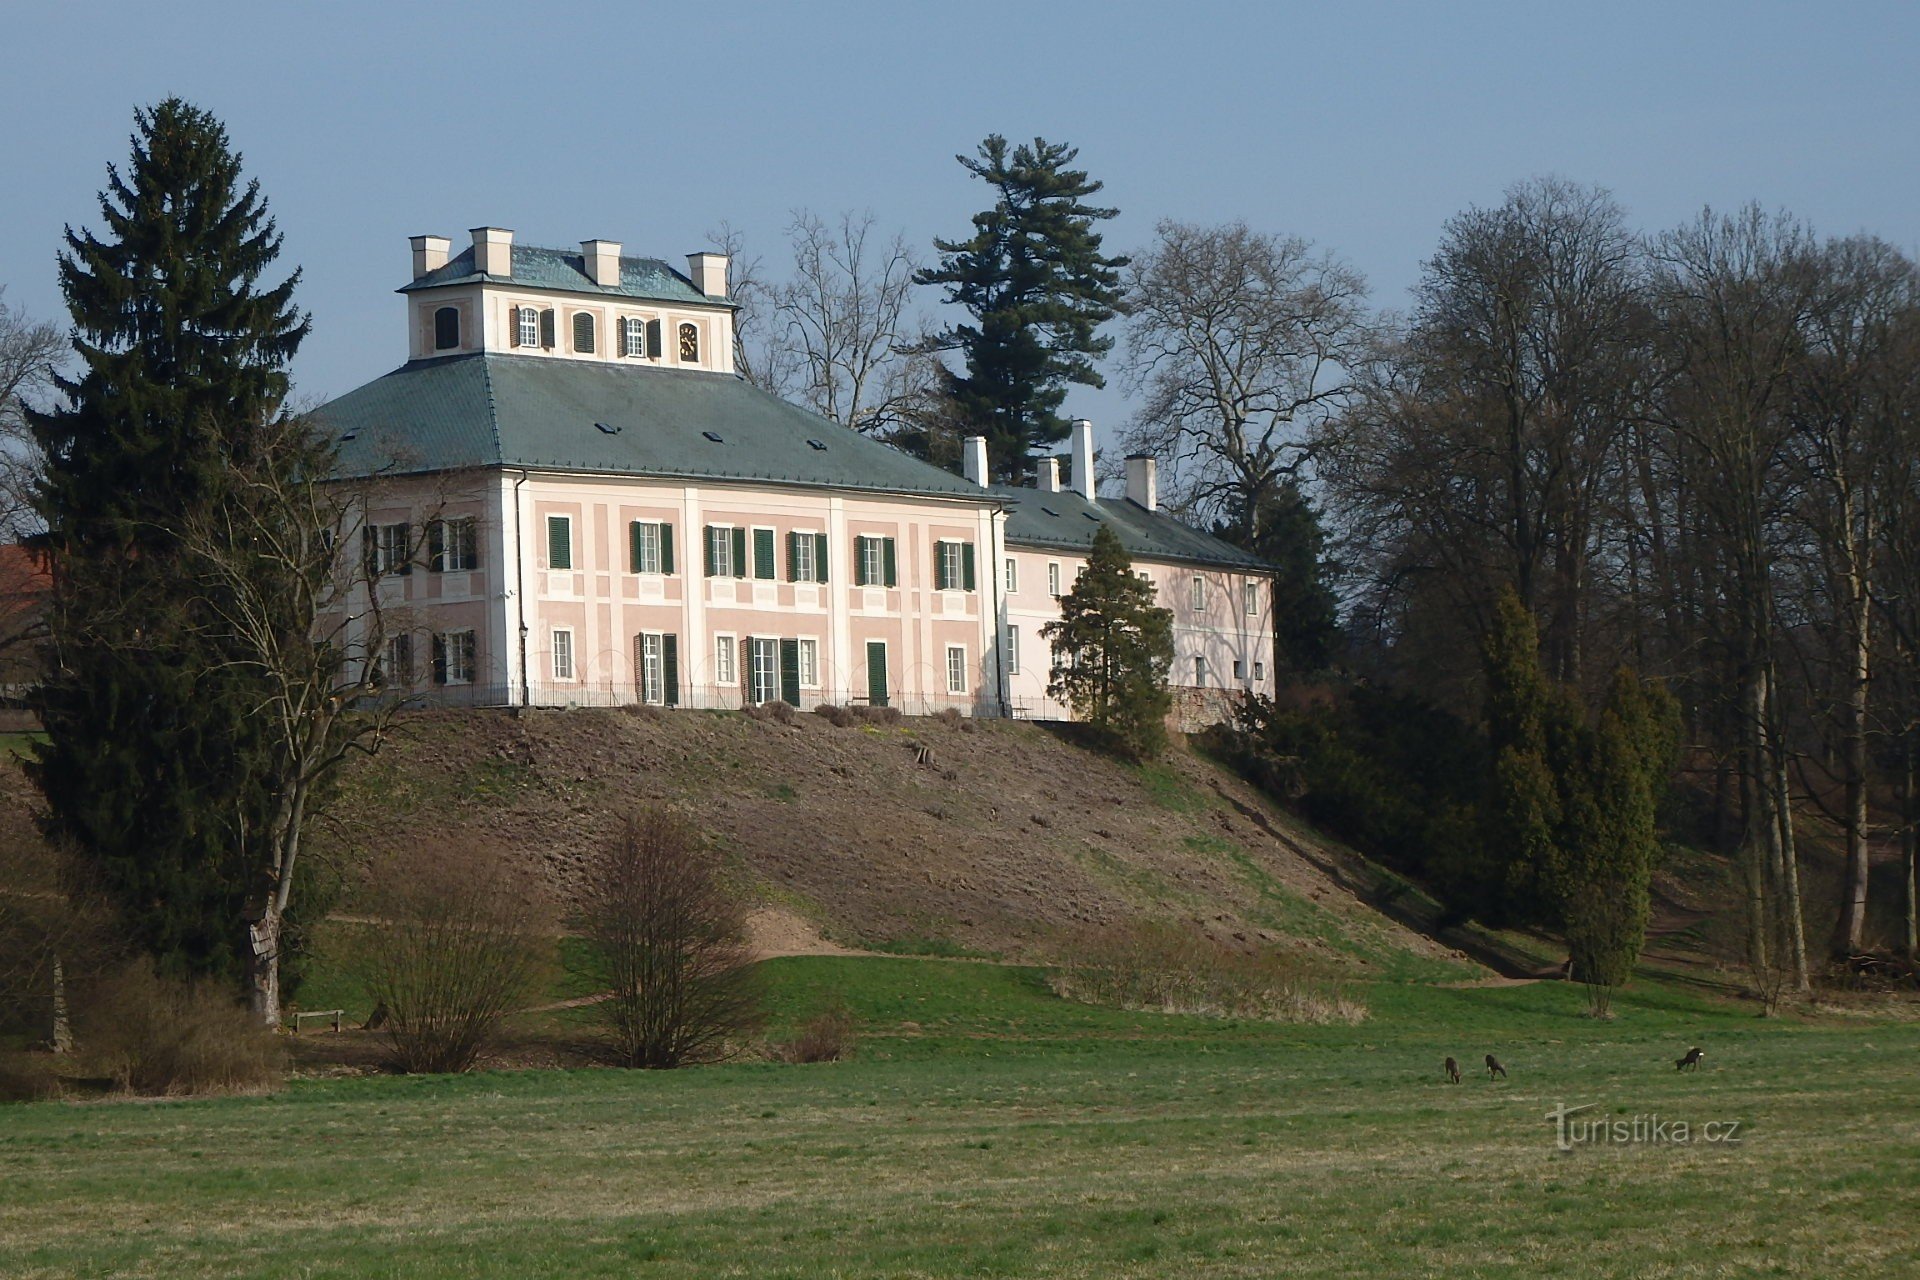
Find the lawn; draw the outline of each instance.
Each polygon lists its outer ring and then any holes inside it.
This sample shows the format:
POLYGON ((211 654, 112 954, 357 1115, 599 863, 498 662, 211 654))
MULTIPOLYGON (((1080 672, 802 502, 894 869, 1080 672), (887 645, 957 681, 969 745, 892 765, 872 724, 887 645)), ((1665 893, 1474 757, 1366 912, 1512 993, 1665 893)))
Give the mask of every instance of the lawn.
POLYGON ((1461 988, 1382 984, 1368 992, 1374 1016, 1360 1027, 1294 1028, 1119 1013, 1060 1002, 1032 970, 940 959, 811 958, 768 962, 778 1019, 845 998, 867 1030, 855 1061, 814 1067, 743 1064, 674 1073, 556 1072, 298 1082, 278 1096, 174 1103, 41 1104, 0 1109, 0 1276, 369 1277, 1433 1276, 1470 1277, 1791 1275, 1861 1278, 1920 1274, 1920 1024, 1859 1018, 1766 1022, 1678 987, 1651 985, 1623 997, 1613 1023, 1584 1019, 1579 993, 1556 984, 1461 988), (1545 1114, 1558 1104, 1599 1103, 1599 1115, 1740 1123, 1739 1141, 1556 1147, 1545 1114), (1671 1061, 1691 1043, 1707 1046, 1707 1068, 1682 1075, 1671 1061), (1438 1065, 1449 1052, 1469 1071, 1461 1086, 1443 1083, 1438 1065), (1491 1049, 1512 1075, 1495 1084, 1476 1065, 1491 1049))

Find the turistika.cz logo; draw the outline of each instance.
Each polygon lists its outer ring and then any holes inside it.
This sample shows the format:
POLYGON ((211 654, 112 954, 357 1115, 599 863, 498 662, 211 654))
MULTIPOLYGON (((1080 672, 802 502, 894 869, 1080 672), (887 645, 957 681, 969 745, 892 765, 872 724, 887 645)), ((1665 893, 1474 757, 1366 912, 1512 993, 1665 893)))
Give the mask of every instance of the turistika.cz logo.
POLYGON ((1560 1103, 1544 1117, 1554 1124, 1556 1149, 1569 1152, 1579 1146, 1675 1145, 1711 1144, 1736 1146, 1742 1141, 1744 1121, 1736 1120, 1715 1120, 1697 1124, 1661 1117, 1657 1113, 1629 1115, 1583 1115, 1596 1109, 1601 1104, 1591 1103, 1573 1107, 1560 1103))

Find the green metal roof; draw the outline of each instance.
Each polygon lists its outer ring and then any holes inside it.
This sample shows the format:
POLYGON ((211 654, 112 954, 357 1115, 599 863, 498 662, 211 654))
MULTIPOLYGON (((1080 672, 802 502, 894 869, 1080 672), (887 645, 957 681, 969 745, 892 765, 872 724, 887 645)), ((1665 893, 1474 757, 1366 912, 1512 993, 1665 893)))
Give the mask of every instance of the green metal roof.
POLYGON ((616 286, 597 285, 587 274, 581 252, 516 245, 511 246, 511 277, 477 272, 471 245, 450 259, 445 265, 398 288, 401 293, 474 282, 507 283, 530 288, 720 306, 733 306, 725 300, 709 298, 698 290, 687 277, 657 258, 621 257, 621 282, 616 286))
POLYGON ((1201 565, 1268 571, 1270 567, 1256 556, 1162 513, 1150 511, 1126 498, 1106 498, 1092 503, 1075 491, 1052 492, 995 484, 988 491, 1009 508, 1006 537, 1010 545, 1085 554, 1102 523, 1112 528, 1130 557, 1180 561, 1201 565))
POLYGON ((315 413, 341 440, 341 469, 347 474, 414 473, 499 466, 709 480, 761 480, 820 487, 990 500, 980 487, 724 374, 489 353, 412 362, 323 406, 315 413))
POLYGON ((1234 546, 1122 498, 1089 502, 1078 494, 996 485, 985 489, 725 374, 488 352, 412 362, 322 406, 315 414, 338 438, 344 475, 409 474, 501 467, 715 481, 747 481, 970 500, 1008 509, 1007 540, 1015 546, 1086 553, 1099 524, 1109 524, 1131 556, 1259 570, 1264 562, 1234 546))

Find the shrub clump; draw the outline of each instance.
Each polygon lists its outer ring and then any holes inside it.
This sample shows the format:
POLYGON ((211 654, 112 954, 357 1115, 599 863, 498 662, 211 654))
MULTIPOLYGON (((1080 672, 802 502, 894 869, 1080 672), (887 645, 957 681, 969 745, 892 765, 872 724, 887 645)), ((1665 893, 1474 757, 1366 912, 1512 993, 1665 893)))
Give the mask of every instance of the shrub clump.
POLYGON ((842 1004, 835 1004, 802 1023, 791 1038, 769 1045, 769 1056, 776 1061, 792 1064, 835 1062, 851 1057, 857 1040, 856 1026, 851 1012, 842 1004))
POLYGON ((795 724, 799 713, 795 707, 781 700, 774 700, 762 704, 750 705, 744 709, 750 718, 763 721, 771 721, 788 726, 795 724))
POLYGON ((1272 952, 1238 950, 1192 932, 1164 924, 1138 922, 1116 927, 1081 931, 1067 940, 1062 952, 1069 957, 1051 970, 1048 982, 1057 995, 1080 1002, 1141 1011, 1314 1024, 1356 1024, 1368 1017, 1365 1003, 1346 994, 1337 984, 1309 973, 1300 963, 1272 952))
POLYGON ((859 722, 859 718, 854 708, 848 706, 822 703, 813 708, 815 714, 837 727, 843 728, 850 727, 859 722))
POLYGON ((229 987, 208 982, 195 982, 161 977, 141 962, 100 984, 85 1006, 78 1025, 82 1060, 90 1074, 111 1078, 117 1087, 133 1093, 158 1096, 266 1092, 278 1086, 284 1078, 284 1054, 277 1038, 259 1025, 229 987))

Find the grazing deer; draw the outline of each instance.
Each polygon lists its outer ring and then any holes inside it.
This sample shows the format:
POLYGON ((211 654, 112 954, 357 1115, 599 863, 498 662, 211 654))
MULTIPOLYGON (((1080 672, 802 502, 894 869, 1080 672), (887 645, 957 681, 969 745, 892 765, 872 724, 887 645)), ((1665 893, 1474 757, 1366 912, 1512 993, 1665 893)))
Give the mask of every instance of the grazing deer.
POLYGON ((1444 1070, 1451 1083, 1458 1084, 1461 1080, 1461 1072, 1456 1061, 1453 1057, 1447 1056, 1444 1063, 1444 1070))
POLYGON ((1485 1058, 1485 1063, 1489 1072, 1489 1079, 1497 1077, 1503 1079, 1507 1078, 1507 1073, 1505 1068, 1493 1054, 1489 1053, 1485 1058))
POLYGON ((1704 1050, 1697 1046, 1691 1048, 1680 1058, 1675 1061, 1677 1070, 1697 1069, 1704 1054, 1704 1050))

